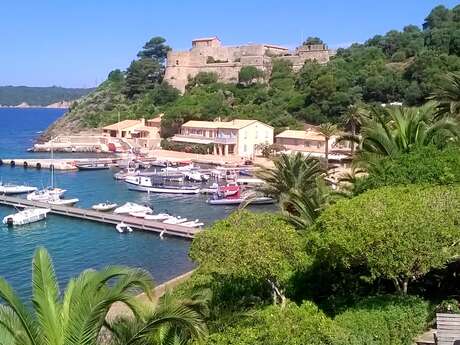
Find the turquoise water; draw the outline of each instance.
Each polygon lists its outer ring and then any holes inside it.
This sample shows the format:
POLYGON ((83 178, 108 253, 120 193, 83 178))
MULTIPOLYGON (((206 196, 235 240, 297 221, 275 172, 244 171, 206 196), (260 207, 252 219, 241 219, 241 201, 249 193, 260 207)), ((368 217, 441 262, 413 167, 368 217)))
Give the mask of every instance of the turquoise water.
MULTIPOLYGON (((195 267, 188 257, 190 241, 169 237, 162 240, 155 234, 136 231, 130 234, 118 234, 113 226, 67 218, 50 214, 46 221, 12 229, 0 226, 0 276, 4 277, 24 296, 30 296, 31 258, 36 246, 45 246, 52 255, 61 285, 65 284, 69 278, 88 268, 99 268, 113 264, 141 267, 149 271, 158 284, 195 267)), ((233 206, 212 206, 205 203, 206 197, 201 195, 177 196, 141 193, 128 190, 124 182, 113 180, 113 174, 117 170, 102 170, 79 172, 56 172, 55 182, 57 186, 68 190, 65 197, 78 197, 80 201, 77 206, 87 208, 96 203, 109 200, 120 204, 129 201, 151 205, 157 213, 166 210, 170 213, 191 219, 199 218, 207 224, 225 217, 235 209, 233 206)), ((64 112, 62 110, 44 109, 0 109, 0 158, 16 158, 28 156, 50 158, 48 153, 30 153, 25 150, 32 146, 35 138, 52 122, 64 112)), ((0 167, 0 177, 3 182, 24 183, 41 188, 50 184, 50 171, 19 167, 12 168, 5 165, 0 167)), ((15 211, 10 207, 0 206, 0 219, 15 211)), ((257 210, 271 209, 258 205, 257 210)))
MULTIPOLYGON (((155 235, 150 233, 136 232, 126 235, 118 234, 112 226, 72 219, 54 215, 50 215, 46 221, 12 229, 0 226, 0 275, 6 278, 23 297, 29 296, 31 291, 30 283, 32 254, 37 246, 45 246, 52 255, 60 283, 63 287, 69 278, 88 268, 99 268, 112 264, 119 264, 146 268, 158 283, 169 279, 194 267, 187 255, 190 243, 186 240, 171 238, 161 240, 155 235)), ((41 109, 0 109, 0 157, 15 157, 32 155, 24 151, 33 144, 33 139, 55 119, 63 113, 59 110, 41 109)), ((68 189, 68 196, 81 198, 80 207, 87 207, 98 201, 109 199, 121 202, 130 200, 151 202, 160 205, 154 198, 146 200, 146 195, 129 192, 124 185, 112 180, 112 172, 105 171, 79 173, 56 173, 56 181, 59 187, 68 189)), ((14 168, 3 166, 0 170, 0 177, 5 182, 27 183, 41 187, 49 184, 50 174, 48 170, 24 169, 20 167, 14 168)), ((0 218, 15 211, 12 208, 0 206, 0 218)), ((165 199, 166 204, 172 209, 176 203, 165 199)), ((177 213, 188 207, 182 206, 177 208, 177 213)))

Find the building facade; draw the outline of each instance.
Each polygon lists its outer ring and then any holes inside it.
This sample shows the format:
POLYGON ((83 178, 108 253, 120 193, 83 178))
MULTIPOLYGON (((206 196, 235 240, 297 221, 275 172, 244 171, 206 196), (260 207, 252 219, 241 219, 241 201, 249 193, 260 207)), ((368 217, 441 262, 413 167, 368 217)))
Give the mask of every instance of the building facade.
POLYGON ((214 155, 236 155, 246 158, 252 158, 257 152, 257 145, 264 144, 273 144, 273 127, 256 120, 241 120, 238 119, 226 122, 216 121, 189 121, 181 126, 180 134, 176 134, 171 140, 176 142, 212 145, 214 155))
MULTIPOLYGON (((277 144, 282 145, 287 150, 297 152, 301 152, 315 156, 324 158, 325 156, 326 141, 324 136, 316 130, 314 126, 309 126, 307 130, 286 130, 276 136, 275 140, 277 144)), ((350 154, 350 149, 349 144, 337 142, 338 136, 332 136, 329 140, 328 144, 329 148, 329 160, 337 160, 339 161, 348 159, 350 154)))
POLYGON ((196 76, 199 72, 215 72, 220 80, 226 82, 237 82, 240 69, 245 66, 253 66, 265 72, 271 72, 272 58, 281 58, 289 60, 292 64, 295 71, 299 70, 307 60, 315 60, 321 63, 325 63, 329 61, 330 53, 325 44, 301 46, 292 52, 287 48, 270 44, 250 44, 238 46, 224 46, 217 37, 193 39, 192 43, 192 48, 188 51, 172 51, 168 52, 166 70, 164 79, 171 85, 183 92, 188 82, 189 78, 196 76))
POLYGON ((153 119, 147 120, 143 119, 135 120, 125 120, 102 128, 103 135, 109 137, 122 139, 134 147, 146 149, 151 149, 159 147, 160 141, 160 133, 161 115, 153 119))

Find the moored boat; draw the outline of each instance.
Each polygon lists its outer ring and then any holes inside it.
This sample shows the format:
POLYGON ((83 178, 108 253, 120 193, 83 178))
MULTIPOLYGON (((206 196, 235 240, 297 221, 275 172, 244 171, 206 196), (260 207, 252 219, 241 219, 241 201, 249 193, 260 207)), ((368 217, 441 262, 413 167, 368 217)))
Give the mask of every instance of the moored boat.
POLYGON ((116 203, 112 203, 107 201, 108 202, 104 202, 96 204, 92 206, 92 209, 97 211, 106 212, 110 211, 114 209, 118 206, 116 203))
POLYGON ((43 208, 29 208, 14 214, 9 215, 3 218, 3 224, 10 226, 14 226, 23 225, 39 221, 46 218, 47 214, 52 210, 43 208))
POLYGON ((9 195, 18 194, 23 194, 33 192, 38 190, 36 187, 23 185, 7 184, 2 184, 4 183, 0 184, 0 194, 5 194, 9 195))
MULTIPOLYGON (((207 203, 211 205, 239 205, 247 200, 243 198, 218 198, 216 199, 209 199, 208 198, 207 203)), ((255 205, 272 204, 275 202, 274 199, 267 197, 257 197, 249 201, 250 206, 251 205, 255 205)))
POLYGON ((114 212, 116 214, 127 214, 139 212, 152 213, 153 211, 150 207, 141 205, 135 203, 129 202, 128 202, 123 205, 115 209, 114 212))
POLYGON ((133 231, 133 230, 130 226, 126 224, 122 221, 116 225, 116 230, 120 233, 134 232, 133 231))
POLYGON ((195 219, 197 220, 185 222, 180 224, 182 226, 193 228, 198 228, 203 226, 204 224, 204 223, 199 221, 199 219, 195 219))
POLYGON ((180 216, 176 217, 172 216, 162 222, 165 224, 179 224, 187 222, 187 218, 181 218, 180 216))
POLYGON ((81 163, 76 165, 76 166, 80 171, 84 171, 101 170, 109 169, 109 164, 107 163, 99 163, 93 162, 91 163, 81 163))
POLYGON ((169 214, 165 213, 160 213, 158 214, 153 215, 149 214, 145 215, 144 219, 148 220, 163 221, 170 218, 171 216, 169 214))
POLYGON ((127 183, 130 190, 145 192, 154 193, 179 194, 197 194, 200 190, 198 186, 172 185, 167 185, 163 182, 154 183, 150 177, 140 176, 130 177, 125 178, 125 182, 127 183))

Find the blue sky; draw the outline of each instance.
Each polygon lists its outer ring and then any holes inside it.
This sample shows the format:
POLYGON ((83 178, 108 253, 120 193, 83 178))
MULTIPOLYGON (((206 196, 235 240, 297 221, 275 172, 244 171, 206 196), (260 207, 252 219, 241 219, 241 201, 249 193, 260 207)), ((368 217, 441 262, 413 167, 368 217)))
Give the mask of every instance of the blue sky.
POLYGON ((384 33, 392 28, 400 29, 408 24, 421 25, 425 17, 434 6, 441 4, 453 8, 459 1, 401 0, 374 1, 370 0, 282 0, 232 0, 228 1, 204 0, 185 1, 123 0, 2 0, 0 4, 0 85, 18 85, 41 86, 56 85, 70 87, 92 87, 103 81, 110 70, 117 68, 126 68, 137 52, 151 36, 162 35, 175 50, 188 49, 192 38, 214 35, 219 36, 224 43, 231 45, 252 42, 280 44, 292 47, 300 43, 302 37, 319 36, 332 47, 363 41, 375 34, 384 33))

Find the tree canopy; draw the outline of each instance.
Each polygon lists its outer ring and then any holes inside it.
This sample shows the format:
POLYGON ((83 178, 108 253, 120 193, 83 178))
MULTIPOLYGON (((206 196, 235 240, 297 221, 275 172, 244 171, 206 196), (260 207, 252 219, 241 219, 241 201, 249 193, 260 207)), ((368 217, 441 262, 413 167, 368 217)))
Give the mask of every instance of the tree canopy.
POLYGON ((297 271, 306 265, 307 259, 301 237, 294 229, 277 215, 250 213, 243 210, 232 214, 227 218, 217 222, 208 230, 199 234, 194 240, 191 247, 190 255, 199 265, 200 272, 224 279, 250 281, 259 285, 263 291, 272 291, 274 300, 284 303, 284 294, 288 283, 297 271))
POLYGON ((419 186, 413 185, 402 187, 385 187, 369 191, 349 200, 341 201, 325 210, 319 218, 314 228, 317 232, 317 241, 319 256, 326 262, 347 268, 364 267, 368 270, 368 279, 373 280, 381 278, 393 281, 397 289, 403 292, 407 292, 408 283, 421 277, 434 268, 441 268, 460 253, 460 226, 460 188, 444 186, 419 186))

